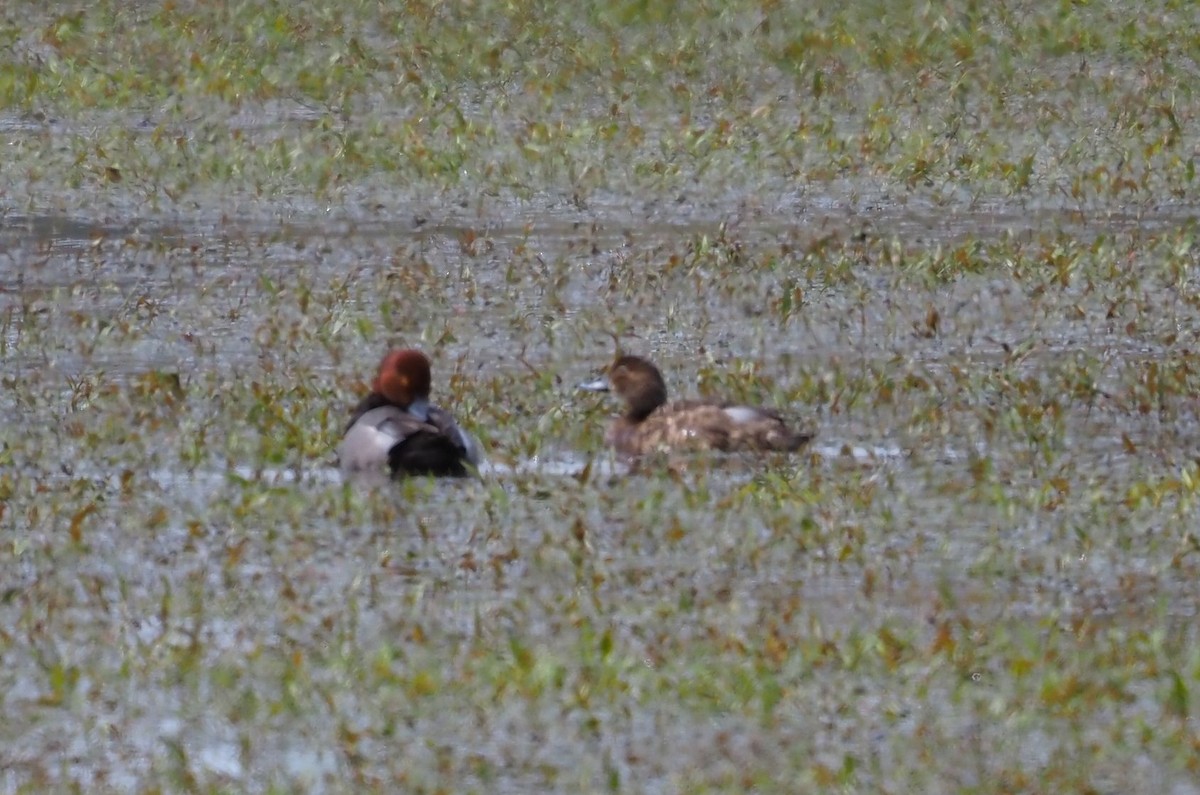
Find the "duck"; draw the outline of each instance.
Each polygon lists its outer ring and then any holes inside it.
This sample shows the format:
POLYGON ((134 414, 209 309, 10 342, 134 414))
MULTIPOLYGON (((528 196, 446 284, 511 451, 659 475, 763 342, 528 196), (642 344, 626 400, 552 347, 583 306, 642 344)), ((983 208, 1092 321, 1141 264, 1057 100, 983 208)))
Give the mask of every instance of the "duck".
POLYGON ((380 472, 386 469, 395 479, 410 476, 464 477, 474 473, 482 458, 478 442, 459 427, 450 413, 430 403, 431 362, 421 351, 409 348, 390 350, 381 361, 369 392, 354 408, 337 451, 340 467, 347 473, 380 472))
POLYGON ((619 355, 606 369, 602 378, 579 385, 582 390, 614 393, 625 402, 626 412, 611 423, 605 437, 606 444, 621 454, 635 458, 652 453, 691 450, 790 452, 798 450, 813 438, 813 434, 792 429, 777 412, 771 409, 717 401, 687 400, 668 402, 668 393, 661 371, 647 359, 634 355, 619 355))

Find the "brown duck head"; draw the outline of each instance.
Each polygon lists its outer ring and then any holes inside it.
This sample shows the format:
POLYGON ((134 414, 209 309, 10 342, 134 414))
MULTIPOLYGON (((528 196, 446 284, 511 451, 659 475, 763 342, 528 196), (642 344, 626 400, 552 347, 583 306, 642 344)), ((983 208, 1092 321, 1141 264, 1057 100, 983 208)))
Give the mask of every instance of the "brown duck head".
POLYGON ((621 355, 609 366, 601 379, 580 385, 582 389, 593 391, 612 391, 626 403, 626 417, 633 422, 641 422, 667 401, 667 389, 660 371, 646 359, 631 355, 621 355))

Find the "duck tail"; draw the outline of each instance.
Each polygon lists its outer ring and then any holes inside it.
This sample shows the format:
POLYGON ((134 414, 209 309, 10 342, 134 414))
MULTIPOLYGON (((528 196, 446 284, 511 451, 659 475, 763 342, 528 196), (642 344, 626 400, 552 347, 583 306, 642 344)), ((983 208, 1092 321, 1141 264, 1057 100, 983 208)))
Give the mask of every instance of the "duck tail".
POLYGON ((388 465, 394 477, 410 476, 465 477, 471 473, 467 463, 466 451, 449 438, 433 431, 419 430, 411 434, 388 450, 388 465))
POLYGON ((796 451, 808 444, 815 436, 813 432, 795 431, 790 431, 788 436, 785 440, 785 449, 790 452, 796 451))

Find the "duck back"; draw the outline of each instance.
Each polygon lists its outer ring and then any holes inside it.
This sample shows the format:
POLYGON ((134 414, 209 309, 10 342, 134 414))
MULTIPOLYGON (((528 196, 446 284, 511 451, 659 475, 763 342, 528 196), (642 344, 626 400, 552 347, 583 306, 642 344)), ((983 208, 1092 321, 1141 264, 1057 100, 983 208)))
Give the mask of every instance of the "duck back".
POLYGON ((638 423, 624 417, 616 420, 608 434, 608 443, 617 449, 632 455, 640 455, 658 451, 682 449, 729 451, 795 451, 811 440, 813 434, 791 430, 779 414, 769 409, 739 405, 729 405, 693 400, 686 400, 665 404, 638 423))

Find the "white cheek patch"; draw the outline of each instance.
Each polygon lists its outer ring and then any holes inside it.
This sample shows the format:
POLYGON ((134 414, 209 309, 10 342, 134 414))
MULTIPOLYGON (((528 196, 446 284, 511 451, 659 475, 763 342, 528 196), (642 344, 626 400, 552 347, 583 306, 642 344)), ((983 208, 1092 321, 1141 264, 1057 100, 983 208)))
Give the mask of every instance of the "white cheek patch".
POLYGON ((759 411, 753 408, 745 406, 731 406, 723 409, 723 411, 730 419, 736 423, 749 423, 761 419, 763 415, 759 411))

